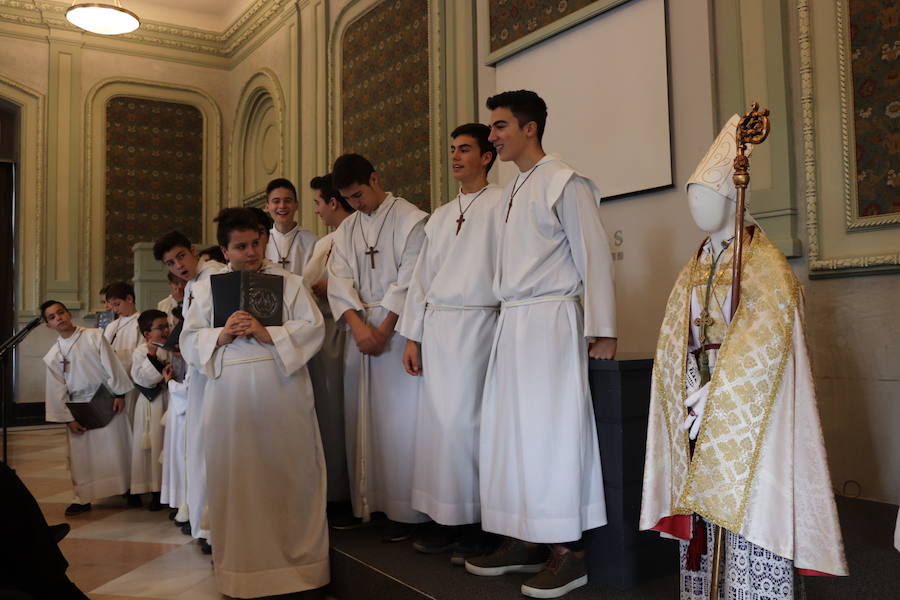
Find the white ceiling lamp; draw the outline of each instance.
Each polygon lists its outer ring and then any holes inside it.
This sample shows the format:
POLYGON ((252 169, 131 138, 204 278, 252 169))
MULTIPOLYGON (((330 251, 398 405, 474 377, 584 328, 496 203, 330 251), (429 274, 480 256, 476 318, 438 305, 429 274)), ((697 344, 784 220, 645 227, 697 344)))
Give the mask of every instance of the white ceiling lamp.
POLYGON ((75 0, 66 12, 66 19, 76 26, 90 32, 105 35, 118 35, 128 33, 137 29, 140 25, 139 17, 134 13, 121 7, 119 0, 114 0, 110 3, 82 2, 75 0))

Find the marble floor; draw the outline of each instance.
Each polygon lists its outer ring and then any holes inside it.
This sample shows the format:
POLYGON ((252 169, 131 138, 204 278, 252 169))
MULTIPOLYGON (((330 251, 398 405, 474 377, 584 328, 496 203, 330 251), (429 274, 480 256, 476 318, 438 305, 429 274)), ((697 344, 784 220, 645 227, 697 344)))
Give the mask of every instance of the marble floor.
POLYGON ((151 512, 141 508, 129 508, 121 497, 93 503, 93 511, 73 517, 64 517, 64 510, 74 500, 66 455, 66 435, 64 426, 42 426, 9 430, 9 462, 37 500, 49 525, 68 521, 72 530, 59 545, 69 563, 68 577, 94 600, 221 600, 222 596, 218 593, 209 556, 203 554, 190 536, 183 534, 167 517, 168 511, 151 512))

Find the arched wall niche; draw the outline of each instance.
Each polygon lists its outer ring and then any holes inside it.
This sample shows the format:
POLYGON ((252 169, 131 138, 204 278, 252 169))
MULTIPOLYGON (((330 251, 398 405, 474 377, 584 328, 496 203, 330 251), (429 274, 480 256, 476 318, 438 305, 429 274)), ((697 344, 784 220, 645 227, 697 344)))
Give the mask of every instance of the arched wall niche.
POLYGON ((19 319, 35 316, 45 291, 43 284, 47 232, 46 209, 46 188, 44 184, 46 165, 46 99, 44 94, 16 81, 0 76, 0 96, 20 108, 19 175, 16 212, 17 216, 16 229, 19 233, 15 261, 17 265, 16 310, 19 319))
POLYGON ((84 203, 87 222, 82 224, 89 233, 83 241, 79 264, 82 275, 82 284, 79 289, 83 305, 94 310, 100 309, 95 292, 104 284, 106 189, 106 151, 107 105, 110 99, 121 96, 191 105, 203 115, 203 172, 202 195, 203 240, 196 240, 201 243, 209 239, 212 220, 223 204, 221 190, 222 123, 221 114, 214 100, 201 89, 137 79, 111 78, 98 83, 87 94, 85 106, 85 140, 84 203))
POLYGON ((285 104, 281 86, 276 75, 268 69, 263 69, 252 76, 243 88, 235 117, 233 142, 231 156, 231 204, 260 206, 264 201, 265 185, 273 178, 286 176, 285 166, 287 151, 285 129, 285 104))

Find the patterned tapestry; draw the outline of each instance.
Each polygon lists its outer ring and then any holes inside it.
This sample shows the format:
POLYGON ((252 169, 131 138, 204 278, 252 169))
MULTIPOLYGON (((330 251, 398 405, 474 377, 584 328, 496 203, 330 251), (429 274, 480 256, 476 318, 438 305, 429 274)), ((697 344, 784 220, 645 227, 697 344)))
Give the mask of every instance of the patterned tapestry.
POLYGON ((430 160, 429 137, 428 0, 385 0, 347 27, 342 40, 342 148, 345 153, 356 152, 369 159, 381 175, 384 188, 426 210, 430 210, 430 160))
POLYGON ((192 240, 200 240, 202 233, 203 118, 198 109, 187 105, 127 97, 115 97, 107 103, 106 207, 105 281, 132 279, 134 274, 132 246, 138 242, 152 242, 165 233, 176 228, 192 240))
POLYGON ((849 0, 854 101, 858 202, 858 213, 860 217, 900 213, 900 4, 895 0, 849 0))
POLYGON ((598 0, 490 0, 489 10, 490 30, 490 48, 492 52, 497 50, 533 32, 597 1, 598 0))

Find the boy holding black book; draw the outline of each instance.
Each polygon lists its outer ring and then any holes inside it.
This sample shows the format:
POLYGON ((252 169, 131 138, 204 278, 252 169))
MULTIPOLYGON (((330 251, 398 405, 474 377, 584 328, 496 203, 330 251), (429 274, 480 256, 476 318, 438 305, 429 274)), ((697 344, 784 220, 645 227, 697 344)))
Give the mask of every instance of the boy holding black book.
POLYGON ((217 218, 217 238, 229 263, 224 272, 192 286, 193 300, 186 316, 181 341, 182 352, 189 364, 209 377, 205 390, 204 413, 210 529, 214 535, 213 558, 220 592, 229 596, 245 598, 285 594, 321 587, 329 582, 328 541, 325 518, 326 475, 307 362, 320 349, 325 332, 322 316, 301 278, 264 259, 257 218, 246 208, 225 208, 217 218), (236 272, 268 275, 278 285, 253 287, 246 295, 238 289, 248 310, 224 311, 222 301, 233 306, 241 303, 237 297, 221 296, 219 283, 230 279, 236 272), (258 317, 275 309, 277 323, 263 326, 258 317))
POLYGON ((68 427, 68 453, 75 500, 65 511, 66 516, 73 516, 90 510, 92 500, 126 493, 129 487, 131 430, 129 422, 123 413, 124 403, 122 396, 133 388, 133 384, 100 329, 88 329, 75 326, 71 314, 63 303, 50 299, 40 306, 41 315, 48 327, 60 334, 56 342, 43 359, 48 369, 46 380, 46 421, 66 423, 68 427), (101 385, 114 397, 112 401, 113 418, 104 427, 88 429, 74 418, 66 403, 90 403, 101 385))
POLYGON ((132 434, 131 471, 131 490, 132 494, 152 493, 152 499, 148 509, 154 511, 162 509, 160 498, 162 467, 160 457, 163 447, 163 429, 162 420, 168 401, 168 390, 163 374, 169 363, 169 353, 159 346, 165 343, 170 331, 167 314, 155 308, 141 312, 138 319, 138 326, 144 341, 135 348, 131 362, 131 377, 140 391, 136 403, 132 434))

